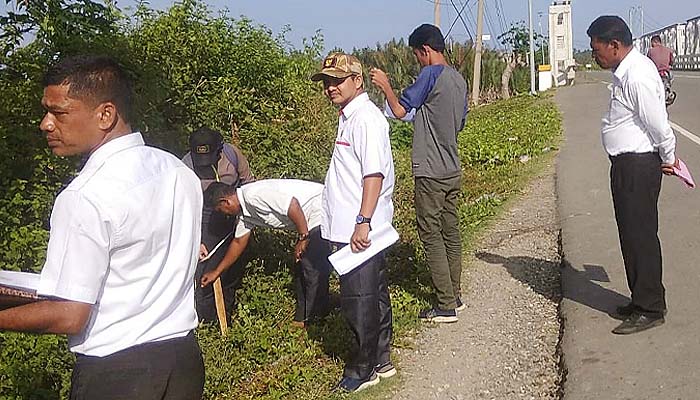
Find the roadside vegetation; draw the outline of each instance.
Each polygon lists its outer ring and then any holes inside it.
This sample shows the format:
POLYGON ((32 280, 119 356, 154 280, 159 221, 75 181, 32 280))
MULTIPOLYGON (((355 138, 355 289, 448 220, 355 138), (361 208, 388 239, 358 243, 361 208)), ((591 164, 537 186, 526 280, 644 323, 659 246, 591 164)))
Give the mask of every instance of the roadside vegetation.
MULTIPOLYGON (((136 80, 138 127, 150 143, 182 156, 188 133, 204 124, 219 130, 242 148, 258 178, 298 178, 322 181, 332 150, 337 114, 322 94, 319 86, 308 81, 324 54, 322 36, 311 37, 301 49, 290 48, 284 38, 248 20, 213 14, 203 3, 193 0, 180 1, 166 11, 154 11, 143 4, 128 14, 93 1, 50 0, 20 3, 18 11, 0 19, 0 173, 0 269, 40 271, 48 238, 48 217, 56 193, 76 174, 82 160, 56 158, 49 153, 38 127, 42 114, 40 78, 47 65, 61 57, 86 52, 109 54, 122 61, 136 80)), ((338 311, 305 331, 291 329, 293 306, 291 236, 259 229, 251 248, 253 257, 238 296, 238 305, 228 337, 222 338, 216 326, 203 325, 196 331, 206 362, 206 399, 322 399, 332 397, 330 391, 338 379, 347 353, 349 333, 338 311)), ((459 134, 459 148, 464 168, 460 215, 466 243, 520 187, 533 160, 555 148, 561 127, 557 109, 548 98, 516 97, 471 110, 465 130, 459 134)), ((390 290, 394 312, 395 348, 411 346, 411 338, 418 328, 416 313, 431 302, 430 281, 414 225, 413 184, 410 168, 411 125, 392 121, 392 140, 396 170, 395 225, 402 238, 390 251, 390 290)), ((73 358, 63 337, 0 333, 0 399, 67 399, 73 358)), ((355 53, 369 66, 385 67, 397 87, 405 87, 419 71, 405 42, 396 41, 355 53)), ((484 55, 485 94, 495 100, 501 90, 502 57, 488 52, 484 55)), ((454 46, 452 56, 469 59, 467 44, 454 46)), ((524 83, 516 69, 511 84, 514 95, 524 83)))

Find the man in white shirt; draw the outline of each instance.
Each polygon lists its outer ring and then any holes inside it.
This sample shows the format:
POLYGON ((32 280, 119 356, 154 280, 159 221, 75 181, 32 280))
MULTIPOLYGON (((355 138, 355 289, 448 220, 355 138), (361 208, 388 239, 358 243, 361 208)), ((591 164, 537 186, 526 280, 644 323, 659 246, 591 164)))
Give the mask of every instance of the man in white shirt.
POLYGON ((70 349, 78 356, 72 378, 70 399, 200 399, 203 391, 204 369, 200 350, 192 330, 197 326, 193 279, 199 251, 202 196, 198 177, 173 155, 145 145, 141 133, 131 133, 131 85, 117 62, 105 57, 82 56, 63 60, 45 75, 42 104, 47 111, 39 127, 46 133, 49 147, 58 156, 87 155, 88 159, 79 174, 57 197, 52 211, 50 239, 37 293, 50 299, 0 311, 0 330, 68 334, 70 349))
POLYGON ((662 173, 673 174, 673 167, 679 165, 675 155, 676 138, 669 124, 665 104, 664 88, 654 63, 633 47, 631 33, 625 22, 617 16, 601 16, 590 25, 588 31, 595 60, 602 68, 612 70, 612 90, 609 108, 602 121, 602 139, 603 145, 611 160, 611 188, 617 225, 631 299, 629 304, 617 308, 616 314, 625 320, 612 331, 616 334, 629 334, 645 330, 663 324, 666 310, 665 291, 662 281, 662 264, 660 243, 658 237, 658 197, 660 192, 662 173))
POLYGON ((328 257, 330 253, 330 244, 322 240, 320 236, 322 184, 302 180, 284 179, 270 179, 253 182, 237 188, 226 184, 217 182, 211 183, 205 192, 205 203, 213 209, 226 215, 239 217, 232 241, 216 268, 203 274, 200 284, 204 287, 212 283, 237 261, 247 246, 253 227, 257 226, 275 229, 296 230, 298 235, 294 251, 295 259, 299 264, 295 272, 296 309, 294 319, 294 325, 304 327, 313 320, 326 314, 329 306, 329 278, 331 266, 328 257))
MULTIPOLYGON (((337 52, 327 57, 323 62, 321 71, 310 78, 314 81, 323 81, 325 95, 340 109, 339 121, 335 147, 326 177, 323 198, 323 218, 321 226, 321 236, 339 246, 350 245, 353 252, 363 251, 370 246, 368 235, 371 227, 392 222, 393 210, 392 198, 394 183, 394 170, 389 135, 388 123, 380 110, 373 104, 364 91, 362 65, 355 57, 337 52)), ((386 276, 386 263, 382 251, 352 271, 340 277, 341 312, 353 331, 352 357, 346 363, 343 376, 338 386, 339 390, 355 392, 378 383, 380 377, 392 377, 396 372, 390 360, 390 351, 392 332, 392 316, 386 276)))

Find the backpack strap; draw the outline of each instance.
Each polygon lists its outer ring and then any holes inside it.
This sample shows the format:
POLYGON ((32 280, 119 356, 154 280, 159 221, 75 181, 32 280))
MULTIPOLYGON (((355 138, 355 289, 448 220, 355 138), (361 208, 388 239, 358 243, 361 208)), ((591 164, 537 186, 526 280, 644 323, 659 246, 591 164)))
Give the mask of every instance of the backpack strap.
POLYGON ((238 158, 238 157, 232 146, 227 143, 223 143, 223 149, 222 151, 224 155, 228 160, 234 167, 237 172, 238 170, 239 165, 238 158))

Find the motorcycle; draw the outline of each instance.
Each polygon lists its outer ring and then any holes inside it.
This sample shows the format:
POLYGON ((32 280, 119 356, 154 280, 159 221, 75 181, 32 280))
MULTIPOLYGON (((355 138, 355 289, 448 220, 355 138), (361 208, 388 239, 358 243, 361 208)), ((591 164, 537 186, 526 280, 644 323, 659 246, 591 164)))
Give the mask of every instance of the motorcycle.
POLYGON ((671 105, 675 102, 677 96, 676 92, 672 90, 673 79, 673 75, 671 71, 660 71, 661 78, 664 85, 665 95, 665 101, 667 107, 671 105))

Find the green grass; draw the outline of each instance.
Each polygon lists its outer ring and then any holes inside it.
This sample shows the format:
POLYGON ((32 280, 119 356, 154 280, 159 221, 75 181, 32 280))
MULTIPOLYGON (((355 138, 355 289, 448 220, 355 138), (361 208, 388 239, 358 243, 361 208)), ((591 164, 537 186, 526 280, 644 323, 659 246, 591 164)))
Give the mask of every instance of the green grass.
MULTIPOLYGON (((292 282, 291 236, 260 229, 250 250, 259 256, 251 263, 238 296, 238 308, 227 337, 221 337, 217 326, 203 325, 196 331, 206 362, 205 399, 298 399, 381 398, 401 383, 399 378, 355 396, 339 396, 330 392, 342 373, 343 361, 348 355, 350 332, 337 311, 305 332, 290 327, 294 308, 294 294, 292 282)), ((559 141, 561 126, 559 114, 549 95, 539 98, 519 97, 477 108, 470 113, 467 127, 459 136, 459 148, 464 168, 463 190, 459 210, 466 253, 477 235, 547 162, 551 161, 559 141), (518 158, 525 155, 531 159, 522 164, 518 158)), ((414 224, 413 185, 410 168, 410 128, 403 124, 393 124, 393 139, 396 170, 395 225, 401 236, 400 242, 393 246, 388 258, 390 290, 394 315, 394 348, 411 348, 416 334, 421 328, 416 317, 418 311, 433 301, 430 280, 414 224)), ((67 352, 64 338, 0 333, 0 352, 4 344, 12 344, 12 354, 2 354, 3 363, 0 367, 0 399, 66 398, 72 358, 67 352), (29 373, 20 372, 28 365, 46 365, 29 373)), ((337 293, 337 280, 332 280, 332 290, 337 293)))

